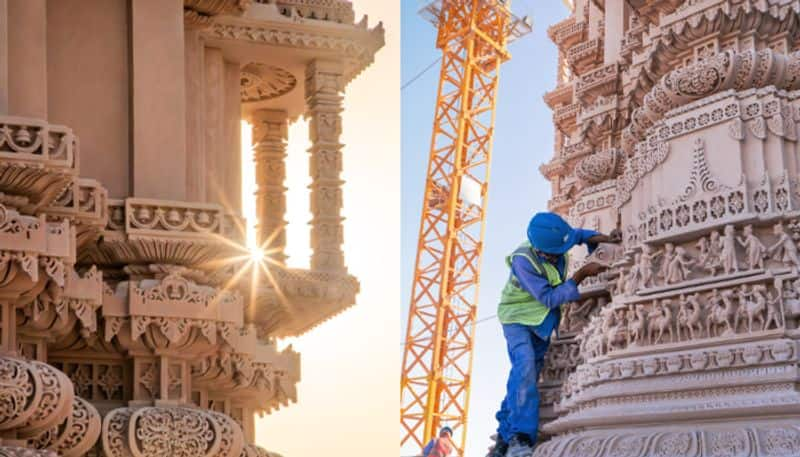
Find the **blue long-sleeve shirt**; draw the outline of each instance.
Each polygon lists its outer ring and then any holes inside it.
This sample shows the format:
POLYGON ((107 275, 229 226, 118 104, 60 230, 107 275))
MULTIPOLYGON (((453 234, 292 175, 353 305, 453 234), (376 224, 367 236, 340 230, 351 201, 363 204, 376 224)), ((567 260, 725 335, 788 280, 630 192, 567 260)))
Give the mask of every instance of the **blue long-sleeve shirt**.
MULTIPOLYGON (((511 272, 518 280, 522 288, 551 310, 559 310, 561 305, 578 300, 580 296, 577 285, 574 280, 568 279, 559 285, 554 287, 549 282, 546 276, 538 273, 528 261, 521 256, 517 256, 512 261, 511 272)), ((534 327, 534 331, 541 339, 548 339, 557 326, 560 319, 560 312, 550 312, 542 323, 534 327)), ((597 248, 597 244, 587 241, 592 237, 599 234, 598 232, 585 229, 575 229, 579 231, 578 244, 586 244, 590 254, 597 248)), ((567 266, 564 255, 558 257, 556 267, 562 276, 567 266)), ((541 263, 547 261, 540 258, 541 263)))

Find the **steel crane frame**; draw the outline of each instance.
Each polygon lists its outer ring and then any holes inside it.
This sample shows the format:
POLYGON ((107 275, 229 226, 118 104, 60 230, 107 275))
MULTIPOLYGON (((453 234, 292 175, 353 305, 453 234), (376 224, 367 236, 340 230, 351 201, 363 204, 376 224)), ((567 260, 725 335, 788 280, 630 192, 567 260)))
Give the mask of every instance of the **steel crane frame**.
POLYGON ((437 0, 426 5, 420 12, 438 27, 437 46, 442 52, 442 58, 410 306, 406 331, 401 382, 401 446, 411 443, 423 447, 445 423, 455 430, 453 440, 461 456, 465 448, 476 314, 495 114, 500 65, 511 57, 507 48, 509 41, 530 31, 530 22, 515 17, 510 10, 510 2, 501 0, 437 0))

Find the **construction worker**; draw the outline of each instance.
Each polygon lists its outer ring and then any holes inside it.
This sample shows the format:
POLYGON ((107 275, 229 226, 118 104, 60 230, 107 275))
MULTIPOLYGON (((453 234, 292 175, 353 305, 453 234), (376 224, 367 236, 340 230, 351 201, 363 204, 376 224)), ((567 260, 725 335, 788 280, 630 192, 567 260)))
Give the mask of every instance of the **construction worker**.
POLYGON ((438 438, 433 438, 426 446, 423 451, 423 457, 449 457, 454 447, 452 440, 452 428, 445 426, 440 431, 438 438))
POLYGON ((620 243, 622 234, 616 230, 607 236, 587 229, 573 228, 557 214, 544 212, 536 214, 531 220, 526 231, 528 240, 507 257, 506 261, 511 270, 508 280, 503 290, 497 314, 506 340, 511 366, 506 395, 496 416, 498 424, 496 443, 488 457, 528 457, 532 454, 537 435, 539 416, 539 395, 537 383, 549 344, 550 337, 559 324, 562 305, 579 299, 578 285, 586 278, 604 271, 607 266, 594 262, 586 263, 567 280, 568 252, 575 245, 586 244, 590 253, 601 243, 620 243))

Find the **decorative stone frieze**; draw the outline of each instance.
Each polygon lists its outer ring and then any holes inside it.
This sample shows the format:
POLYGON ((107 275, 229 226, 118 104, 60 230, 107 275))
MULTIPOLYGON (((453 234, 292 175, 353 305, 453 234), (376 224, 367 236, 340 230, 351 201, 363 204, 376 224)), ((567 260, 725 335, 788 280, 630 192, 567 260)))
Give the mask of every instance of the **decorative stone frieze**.
MULTIPOLYGON (((110 200, 108 210, 109 218, 100 242, 90 246, 79 253, 79 263, 94 264, 112 268, 122 265, 141 265, 154 264, 206 266, 215 260, 242 253, 223 239, 228 237, 223 231, 226 214, 221 206, 213 204, 204 204, 133 198, 122 200, 110 200)), ((220 265, 208 265, 212 269, 220 265)))
MULTIPOLYGON (((797 454, 800 395, 796 387, 800 314, 800 221, 797 150, 800 116, 797 50, 800 3, 793 1, 714 0, 641 2, 632 0, 620 6, 584 9, 581 17, 588 23, 627 24, 625 30, 608 30, 593 39, 607 41, 598 62, 560 83, 564 87, 575 85, 575 98, 583 104, 573 131, 561 132, 553 161, 543 170, 554 185, 550 206, 566 215, 574 225, 607 232, 616 227, 624 231, 621 249, 600 253, 596 259, 612 268, 580 285, 581 299, 567 306, 541 378, 543 440, 533 456, 709 456, 788 457, 797 454), (624 14, 609 22, 608 14, 624 14)), ((576 268, 587 259, 577 254, 570 268, 576 268)))
POLYGON ((330 21, 345 24, 354 24, 355 16, 351 2, 338 0, 258 0, 259 3, 274 4, 279 10, 282 15, 292 18, 299 18, 315 20, 330 21))

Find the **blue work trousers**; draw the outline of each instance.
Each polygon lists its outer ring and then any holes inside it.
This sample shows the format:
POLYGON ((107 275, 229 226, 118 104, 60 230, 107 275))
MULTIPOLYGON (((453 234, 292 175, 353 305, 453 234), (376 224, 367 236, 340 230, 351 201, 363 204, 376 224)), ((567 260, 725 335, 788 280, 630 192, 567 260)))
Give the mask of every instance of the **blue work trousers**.
POLYGON ((500 437, 507 443, 515 434, 527 434, 534 443, 536 439, 539 420, 539 411, 540 399, 537 385, 537 381, 543 365, 546 352, 549 346, 549 338, 545 339, 535 333, 536 327, 520 324, 503 324, 503 332, 506 339, 511 368, 507 384, 507 393, 496 416, 499 424, 497 431, 500 437))

